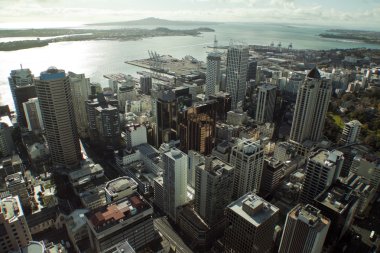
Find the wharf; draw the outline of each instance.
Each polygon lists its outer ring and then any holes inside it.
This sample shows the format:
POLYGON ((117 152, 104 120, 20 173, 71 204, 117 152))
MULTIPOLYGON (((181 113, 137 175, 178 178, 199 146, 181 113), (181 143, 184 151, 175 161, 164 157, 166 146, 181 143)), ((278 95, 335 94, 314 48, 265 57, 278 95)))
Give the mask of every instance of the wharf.
POLYGON ((182 59, 177 59, 169 55, 160 56, 160 60, 155 60, 151 58, 147 59, 143 59, 130 61, 126 61, 125 63, 147 69, 151 70, 156 72, 178 77, 194 74, 196 72, 206 72, 206 64, 203 62, 196 59, 191 56, 187 56, 182 59))

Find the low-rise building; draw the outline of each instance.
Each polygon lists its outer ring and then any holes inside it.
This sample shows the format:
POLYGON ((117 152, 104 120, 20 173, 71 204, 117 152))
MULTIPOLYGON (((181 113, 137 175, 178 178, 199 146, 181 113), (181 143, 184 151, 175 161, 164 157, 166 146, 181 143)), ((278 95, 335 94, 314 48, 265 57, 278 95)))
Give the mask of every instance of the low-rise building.
POLYGON ((155 239, 156 239, 156 233, 153 226, 153 220, 152 216, 153 212, 153 208, 136 192, 124 198, 111 203, 85 214, 87 221, 88 230, 90 239, 91 249, 95 252, 100 253, 107 252, 117 244, 126 240, 130 243, 132 247, 136 250, 140 249, 155 239))
POLYGON ((121 199, 125 197, 126 196, 130 195, 135 191, 137 190, 138 185, 136 181, 132 178, 124 176, 125 177, 120 177, 110 181, 106 183, 105 187, 105 191, 107 203, 121 199))

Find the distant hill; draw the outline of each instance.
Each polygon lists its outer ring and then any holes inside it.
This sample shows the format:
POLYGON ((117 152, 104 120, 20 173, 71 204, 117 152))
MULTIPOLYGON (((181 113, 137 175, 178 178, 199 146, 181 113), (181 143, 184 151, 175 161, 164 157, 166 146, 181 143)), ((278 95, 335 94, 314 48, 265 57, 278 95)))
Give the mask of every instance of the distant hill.
POLYGON ((202 25, 210 25, 221 24, 216 22, 190 21, 175 21, 162 19, 151 17, 143 19, 130 21, 112 22, 100 23, 88 24, 86 25, 93 26, 98 25, 104 26, 125 25, 125 26, 132 25, 142 25, 161 26, 185 26, 189 25, 193 26, 202 25))

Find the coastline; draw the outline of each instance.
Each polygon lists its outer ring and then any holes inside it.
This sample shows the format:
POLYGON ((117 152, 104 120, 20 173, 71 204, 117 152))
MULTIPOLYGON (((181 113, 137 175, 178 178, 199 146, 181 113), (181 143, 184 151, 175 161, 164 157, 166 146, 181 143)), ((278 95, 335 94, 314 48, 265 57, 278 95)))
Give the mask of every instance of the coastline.
POLYGON ((84 30, 64 29, 39 29, 17 30, 4 30, 0 31, 0 38, 15 37, 42 37, 35 40, 25 40, 5 42, 0 42, 0 51, 13 51, 46 46, 51 43, 71 41, 107 40, 120 41, 132 41, 155 37, 180 36, 198 36, 204 32, 214 32, 215 30, 203 27, 194 29, 182 30, 175 30, 162 27, 154 29, 122 29, 100 30, 88 29, 84 30), (54 36, 61 36, 48 39, 43 39, 43 37, 51 37, 54 36))

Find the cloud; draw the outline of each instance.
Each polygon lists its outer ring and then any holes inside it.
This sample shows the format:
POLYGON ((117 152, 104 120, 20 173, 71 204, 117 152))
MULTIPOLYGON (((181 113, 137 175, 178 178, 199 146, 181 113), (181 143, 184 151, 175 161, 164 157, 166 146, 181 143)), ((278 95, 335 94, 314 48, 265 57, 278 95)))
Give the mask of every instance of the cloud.
POLYGON ((69 21, 86 23, 95 22, 129 20, 143 18, 151 16, 175 20, 205 20, 226 22, 231 21, 249 22, 253 21, 310 24, 333 25, 358 25, 365 26, 369 24, 375 24, 380 22, 380 8, 366 8, 362 11, 358 10, 352 12, 325 6, 319 5, 317 1, 312 4, 302 5, 301 1, 293 0, 269 0, 266 4, 261 0, 181 0, 182 2, 175 2, 179 7, 169 6, 169 0, 162 0, 162 6, 157 8, 148 4, 143 0, 144 4, 134 1, 124 0, 122 5, 114 5, 118 0, 108 0, 108 8, 104 6, 103 1, 94 0, 90 6, 85 0, 76 0, 77 5, 72 4, 68 5, 66 1, 36 0, 11 0, 13 4, 6 4, 11 1, 0 0, 0 23, 9 22, 38 22, 55 21, 58 19, 63 22, 69 21))

